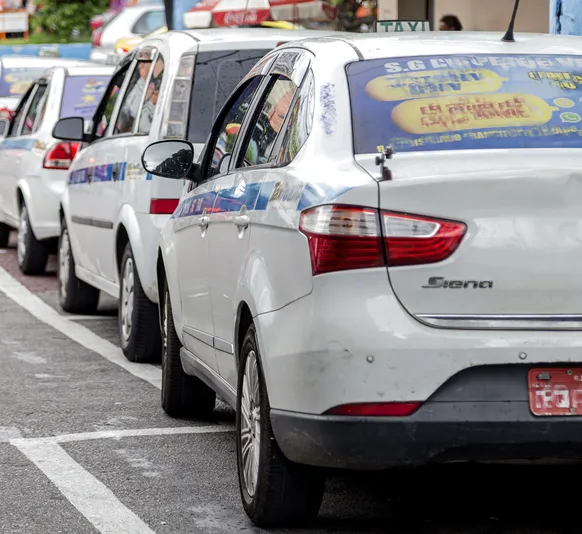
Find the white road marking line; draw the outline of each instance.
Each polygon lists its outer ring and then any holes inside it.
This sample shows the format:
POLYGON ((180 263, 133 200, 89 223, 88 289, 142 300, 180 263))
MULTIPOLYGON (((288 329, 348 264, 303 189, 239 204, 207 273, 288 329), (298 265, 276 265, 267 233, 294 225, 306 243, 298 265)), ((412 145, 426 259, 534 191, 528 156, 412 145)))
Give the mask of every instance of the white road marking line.
POLYGON ((32 439, 28 440, 20 439, 12 442, 22 453, 40 469, 43 473, 60 491, 71 504, 102 534, 117 534, 124 532, 135 534, 155 534, 153 530, 133 512, 119 501, 112 491, 68 455, 64 449, 56 443, 32 439))
POLYGON ((8 442, 14 439, 21 437, 21 433, 18 428, 11 426, 0 426, 0 442, 8 442))
POLYGON ((34 438, 17 438, 10 441, 13 445, 18 446, 22 442, 27 442, 34 441, 40 443, 66 443, 91 440, 108 439, 121 439, 127 437, 141 437, 171 435, 192 434, 204 434, 226 432, 232 432, 235 428, 231 425, 207 425, 205 426, 171 427, 163 428, 127 429, 89 432, 34 438))
POLYGON ((52 327, 74 341, 127 371, 133 375, 146 381, 161 390, 161 369, 152 365, 131 363, 127 360, 120 349, 110 342, 100 337, 87 328, 72 321, 67 320, 49 305, 12 277, 7 271, 0 267, 0 291, 40 321, 52 327))

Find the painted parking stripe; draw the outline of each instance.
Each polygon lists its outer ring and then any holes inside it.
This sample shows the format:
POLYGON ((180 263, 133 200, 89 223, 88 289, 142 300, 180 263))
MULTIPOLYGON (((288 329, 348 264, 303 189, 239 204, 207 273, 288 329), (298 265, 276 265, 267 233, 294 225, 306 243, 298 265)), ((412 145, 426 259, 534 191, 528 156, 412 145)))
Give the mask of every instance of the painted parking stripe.
POLYGON ((57 443, 33 440, 16 440, 12 443, 33 463, 39 468, 42 472, 59 490, 74 507, 102 534, 117 534, 124 532, 135 534, 154 534, 153 530, 133 512, 119 501, 112 491, 68 455, 66 451, 57 443))
POLYGON ((69 320, 62 316, 54 309, 16 280, 6 271, 0 267, 0 291, 17 304, 27 311, 37 319, 53 328, 82 346, 96 353, 112 363, 124 369, 133 375, 151 384, 161 390, 161 369, 149 364, 139 364, 128 361, 118 347, 94 333, 89 329, 80 324, 69 320))

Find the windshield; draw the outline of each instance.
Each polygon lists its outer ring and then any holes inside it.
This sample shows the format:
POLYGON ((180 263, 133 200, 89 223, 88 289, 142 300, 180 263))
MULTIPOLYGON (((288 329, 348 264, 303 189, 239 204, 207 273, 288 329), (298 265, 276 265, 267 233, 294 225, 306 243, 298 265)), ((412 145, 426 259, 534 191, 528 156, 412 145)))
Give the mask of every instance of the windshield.
POLYGON ((443 55, 370 60, 352 63, 347 68, 349 82, 355 154, 376 153, 389 144, 398 152, 473 149, 515 148, 556 148, 569 147, 582 148, 582 57, 561 55, 509 55, 499 56, 477 55, 443 55))
POLYGON ((22 97, 26 92, 30 86, 47 68, 6 68, 2 69, 0 84, 0 97, 22 97))
POLYGON ((204 52, 197 55, 194 77, 194 82, 188 139, 195 143, 204 143, 210 132, 213 122, 226 100, 244 77, 250 70, 271 49, 252 50, 212 52, 204 52))
POLYGON ((76 116, 91 120, 111 77, 105 76, 68 76, 65 82, 60 114, 60 118, 76 116))

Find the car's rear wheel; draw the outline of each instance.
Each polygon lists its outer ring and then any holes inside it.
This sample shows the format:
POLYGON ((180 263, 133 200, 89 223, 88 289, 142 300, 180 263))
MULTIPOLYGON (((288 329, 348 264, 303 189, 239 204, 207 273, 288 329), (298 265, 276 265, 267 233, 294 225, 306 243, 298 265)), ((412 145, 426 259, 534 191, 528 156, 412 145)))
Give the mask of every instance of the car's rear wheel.
POLYGON ((23 274, 30 275, 37 275, 45 273, 49 252, 47 243, 36 239, 31 226, 26 204, 23 204, 20 215, 20 221, 18 229, 17 242, 17 256, 19 268, 23 274))
POLYGON ((322 501, 325 485, 325 475, 315 468, 290 462, 283 454, 278 445, 272 430, 270 418, 270 407, 261 363, 261 359, 254 325, 250 325, 242 345, 239 369, 237 399, 236 438, 239 486, 245 511, 254 524, 261 527, 299 526, 307 523, 316 518, 322 501))
POLYGON ((68 229, 63 219, 61 226, 61 232, 59 240, 58 252, 57 273, 59 297, 59 304, 64 311, 69 313, 84 314, 94 313, 98 306, 99 298, 100 294, 99 290, 77 278, 75 270, 75 263, 71 247, 68 229))
POLYGON ((0 223, 0 248, 7 248, 8 246, 11 229, 9 226, 3 223, 0 223))
POLYGON ((216 401, 216 393, 198 378, 186 374, 181 366, 180 351, 182 347, 175 328, 169 292, 166 283, 164 291, 163 301, 161 305, 162 357, 162 385, 161 400, 163 410, 172 417, 207 417, 214 409, 216 401))
POLYGON ((146 295, 140 280, 131 246, 128 242, 121 261, 120 282, 119 313, 118 318, 120 340, 122 349, 127 359, 133 362, 142 363, 159 361, 161 350, 161 341, 157 306, 146 295))

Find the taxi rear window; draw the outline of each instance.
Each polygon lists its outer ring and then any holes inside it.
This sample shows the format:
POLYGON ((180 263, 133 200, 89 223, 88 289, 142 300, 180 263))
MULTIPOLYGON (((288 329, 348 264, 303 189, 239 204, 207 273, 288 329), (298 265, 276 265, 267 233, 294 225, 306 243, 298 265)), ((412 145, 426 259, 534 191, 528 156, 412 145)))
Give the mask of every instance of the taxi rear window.
POLYGON ((210 52, 199 53, 196 57, 191 113, 189 123, 188 139, 195 143, 204 143, 209 135, 214 120, 227 99, 238 84, 257 62, 272 49, 249 50, 210 52))
POLYGON ((351 63, 347 68, 351 105, 355 154, 377 153, 389 144, 398 152, 511 148, 582 148, 582 56, 560 55, 437 55, 369 60, 351 63))
POLYGON ((36 79, 42 75, 46 68, 3 68, 1 73, 0 84, 0 97, 22 97, 26 92, 32 83, 36 82, 36 79))
POLYGON ((60 118, 72 117, 73 116, 82 117, 86 119, 91 119, 109 82, 110 78, 106 76, 68 76, 65 81, 63 96, 61 106, 60 118))

